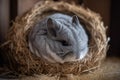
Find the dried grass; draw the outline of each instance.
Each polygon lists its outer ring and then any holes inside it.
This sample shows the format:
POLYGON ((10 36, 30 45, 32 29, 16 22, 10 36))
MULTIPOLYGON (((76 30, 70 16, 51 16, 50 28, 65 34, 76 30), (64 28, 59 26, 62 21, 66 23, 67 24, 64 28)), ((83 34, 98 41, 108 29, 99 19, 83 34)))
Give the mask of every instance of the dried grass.
POLYGON ((44 1, 46 2, 38 3, 29 11, 24 15, 21 17, 17 17, 16 20, 13 25, 8 34, 7 41, 8 42, 7 45, 4 45, 1 47, 7 50, 6 53, 10 65, 8 67, 13 70, 19 73, 24 74, 42 73, 47 74, 54 74, 58 73, 63 74, 71 74, 69 73, 75 74, 79 74, 81 73, 90 71, 99 67, 103 59, 105 58, 107 49, 108 47, 107 45, 108 41, 106 35, 106 29, 104 26, 100 16, 92 11, 88 9, 82 8, 84 7, 72 5, 64 2, 58 2, 48 1, 44 1), (88 54, 83 60, 74 62, 68 62, 61 64, 57 63, 51 64, 52 63, 42 61, 41 59, 31 54, 31 53, 28 47, 27 36, 29 32, 34 26, 38 20, 40 20, 46 16, 56 12, 59 12, 68 14, 73 15, 77 15, 80 19, 85 25, 86 28, 90 34, 89 46, 89 50, 88 54))

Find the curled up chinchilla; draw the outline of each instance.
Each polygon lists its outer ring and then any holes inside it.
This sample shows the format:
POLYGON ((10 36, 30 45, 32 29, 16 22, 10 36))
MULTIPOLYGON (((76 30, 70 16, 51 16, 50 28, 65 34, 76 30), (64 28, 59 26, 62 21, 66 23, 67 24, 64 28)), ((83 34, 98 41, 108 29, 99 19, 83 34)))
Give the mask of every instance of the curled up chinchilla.
POLYGON ((70 61, 74 61, 83 59, 86 55, 89 49, 88 48, 88 36, 85 30, 82 25, 81 25, 77 16, 76 15, 72 16, 67 15, 60 13, 56 13, 51 15, 50 15, 46 17, 37 23, 32 29, 29 34, 28 39, 29 47, 31 52, 42 59, 46 60, 52 63, 57 63, 55 62, 62 63, 70 61))

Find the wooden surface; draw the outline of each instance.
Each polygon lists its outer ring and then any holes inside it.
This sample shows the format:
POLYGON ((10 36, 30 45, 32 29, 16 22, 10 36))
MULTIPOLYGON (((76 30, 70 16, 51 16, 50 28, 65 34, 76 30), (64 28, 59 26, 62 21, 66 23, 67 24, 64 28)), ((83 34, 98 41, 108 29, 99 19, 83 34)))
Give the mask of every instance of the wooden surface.
POLYGON ((84 0, 84 2, 85 6, 86 6, 92 10, 100 14, 106 26, 109 26, 110 24, 110 12, 111 0, 96 0, 98 1, 94 0, 84 0))
POLYGON ((9 23, 9 0, 0 0, 0 42, 1 44, 4 40, 4 36, 5 37, 8 29, 9 23))
POLYGON ((34 4, 38 2, 38 1, 42 1, 40 0, 18 0, 18 16, 20 16, 26 12, 34 6, 34 4))

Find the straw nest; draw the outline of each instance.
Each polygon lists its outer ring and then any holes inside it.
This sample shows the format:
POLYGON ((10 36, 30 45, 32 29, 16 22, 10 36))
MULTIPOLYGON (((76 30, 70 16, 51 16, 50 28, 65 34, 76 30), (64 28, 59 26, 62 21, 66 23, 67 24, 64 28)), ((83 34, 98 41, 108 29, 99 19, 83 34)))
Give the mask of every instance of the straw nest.
POLYGON ((19 73, 25 74, 42 73, 47 74, 54 74, 58 73, 67 74, 73 73, 71 74, 79 74, 88 71, 90 71, 99 67, 103 59, 105 58, 108 45, 107 47, 107 44, 106 29, 104 26, 100 16, 92 11, 88 9, 82 8, 84 7, 69 4, 69 3, 62 2, 44 1, 46 2, 41 2, 36 4, 31 10, 21 17, 17 18, 13 25, 8 34, 7 41, 6 45, 3 46, 4 49, 6 49, 6 58, 8 60, 7 63, 9 64, 8 66, 10 69, 15 71, 19 73), (31 53, 28 46, 28 40, 27 42, 28 33, 30 32, 31 28, 35 25, 37 21, 43 18, 48 15, 55 13, 55 12, 59 12, 71 15, 77 15, 82 23, 84 24, 90 35, 89 44, 89 51, 87 55, 83 60, 79 61, 70 62, 66 62, 62 64, 56 63, 52 63, 42 61, 42 60, 31 53))

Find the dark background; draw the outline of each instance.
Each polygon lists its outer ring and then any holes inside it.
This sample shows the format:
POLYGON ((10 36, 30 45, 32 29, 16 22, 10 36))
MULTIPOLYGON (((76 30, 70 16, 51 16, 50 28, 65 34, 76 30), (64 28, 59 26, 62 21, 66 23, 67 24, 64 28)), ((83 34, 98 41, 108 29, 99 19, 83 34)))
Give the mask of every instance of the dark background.
MULTIPOLYGON (((109 51, 108 51, 107 55, 110 56, 115 56, 120 57, 120 35, 119 37, 120 33, 120 7, 119 0, 83 0, 84 1, 80 0, 74 0, 79 3, 76 4, 81 5, 81 2, 83 3, 85 4, 83 5, 98 13, 102 16, 102 20, 104 21, 106 27, 107 26, 108 26, 108 30, 107 35, 110 36, 111 39, 109 43, 110 45, 109 51)), ((16 16, 20 16, 27 11, 36 3, 39 1, 43 1, 41 0, 0 0, 0 43, 1 45, 4 41, 5 43, 5 37, 7 34, 7 32, 9 28, 12 24, 12 23, 14 20, 16 16)), ((70 0, 64 0, 67 1, 69 1, 70 3, 70 0)), ((57 1, 61 1, 59 0, 54 0, 57 1)), ((71 1, 75 1, 73 0, 72 0, 71 1)), ((1 51, 0 53, 2 53, 1 51)))
POLYGON ((112 56, 115 55, 120 57, 120 7, 119 0, 112 0, 111 3, 111 12, 110 10, 111 15, 110 26, 110 32, 109 33, 111 38, 110 45, 111 45, 109 51, 109 52, 112 56))

